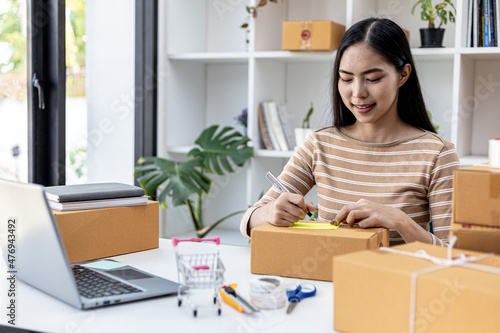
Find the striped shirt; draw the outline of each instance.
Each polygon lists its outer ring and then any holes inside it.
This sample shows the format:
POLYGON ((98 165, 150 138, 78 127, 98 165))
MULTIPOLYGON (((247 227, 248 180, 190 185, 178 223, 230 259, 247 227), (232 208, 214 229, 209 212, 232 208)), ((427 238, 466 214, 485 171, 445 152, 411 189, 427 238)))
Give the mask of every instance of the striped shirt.
MULTIPOLYGON (((318 196, 319 221, 331 222, 344 205, 354 203, 363 198, 399 209, 404 212, 428 232, 431 220, 433 228, 433 244, 446 245, 449 236, 452 200, 453 171, 461 166, 453 144, 436 134, 425 131, 409 138, 389 143, 368 143, 348 137, 335 128, 327 127, 316 131, 309 135, 302 145, 298 147, 278 178, 293 193, 307 194, 316 184, 318 196)), ((273 185, 266 194, 243 215, 240 227, 242 234, 248 238, 247 225, 253 211, 276 199, 282 192, 273 185)), ((390 230, 390 246, 405 242, 400 234, 394 230, 390 230)))

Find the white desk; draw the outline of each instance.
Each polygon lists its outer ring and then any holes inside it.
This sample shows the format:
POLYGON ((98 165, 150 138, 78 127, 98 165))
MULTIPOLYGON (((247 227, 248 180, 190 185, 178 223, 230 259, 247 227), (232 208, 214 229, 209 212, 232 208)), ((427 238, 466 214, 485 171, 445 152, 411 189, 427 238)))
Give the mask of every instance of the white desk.
MULTIPOLYGON (((291 314, 286 315, 286 307, 281 309, 265 311, 252 315, 242 314, 221 300, 222 313, 219 317, 214 308, 203 308, 198 311, 198 317, 194 318, 188 303, 178 307, 176 296, 164 297, 91 310, 78 310, 17 280, 17 293, 16 327, 47 332, 173 332, 291 332, 333 332, 333 284, 329 282, 313 281, 317 288, 317 296, 303 300, 291 314)), ((114 257, 117 260, 174 281, 178 281, 174 249, 170 240, 160 239, 160 248, 147 251, 114 257)), ((237 291, 244 297, 249 299, 250 280, 255 276, 250 273, 250 248, 225 245, 221 245, 220 257, 226 268, 225 283, 238 283, 237 291)), ((7 325, 6 309, 7 301, 7 279, 3 276, 0 280, 1 306, 2 310, 0 324, 7 325)), ((285 281, 291 283, 303 282, 302 280, 286 278, 285 281)), ((1 260, 1 269, 6 272, 5 262, 1 260)))

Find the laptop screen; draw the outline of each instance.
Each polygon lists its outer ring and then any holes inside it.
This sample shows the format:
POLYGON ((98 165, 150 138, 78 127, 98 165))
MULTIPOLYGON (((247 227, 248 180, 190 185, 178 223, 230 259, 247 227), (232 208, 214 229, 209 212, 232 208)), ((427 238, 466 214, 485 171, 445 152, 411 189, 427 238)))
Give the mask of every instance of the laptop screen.
POLYGON ((61 238, 53 216, 47 204, 42 186, 8 181, 0 179, 0 218, 4 227, 0 231, 0 243, 3 255, 9 270, 18 278, 26 283, 76 307, 81 307, 81 303, 61 238), (6 225, 10 225, 9 230, 6 225), (11 223, 7 223, 10 219, 11 223))

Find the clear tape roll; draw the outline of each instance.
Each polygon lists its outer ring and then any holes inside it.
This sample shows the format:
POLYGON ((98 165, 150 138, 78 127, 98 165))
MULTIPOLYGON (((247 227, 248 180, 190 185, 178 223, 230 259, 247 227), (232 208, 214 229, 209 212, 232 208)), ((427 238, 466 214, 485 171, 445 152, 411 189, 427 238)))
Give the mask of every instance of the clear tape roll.
POLYGON ((252 278, 250 285, 250 298, 252 303, 257 307, 261 309, 276 309, 284 307, 287 301, 285 284, 282 278, 274 276, 261 276, 263 277, 252 278))
POLYGON ((496 168, 500 168, 500 138, 496 138, 498 139, 490 139, 489 142, 489 163, 490 167, 496 168))

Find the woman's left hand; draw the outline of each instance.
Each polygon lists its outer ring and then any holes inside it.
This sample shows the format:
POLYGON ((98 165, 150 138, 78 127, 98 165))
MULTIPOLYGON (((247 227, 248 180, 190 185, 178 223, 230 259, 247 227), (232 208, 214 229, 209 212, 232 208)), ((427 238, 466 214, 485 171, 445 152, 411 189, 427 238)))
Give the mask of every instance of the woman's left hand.
POLYGON ((408 215, 401 210, 365 199, 361 199, 356 202, 357 203, 345 205, 338 213, 335 220, 336 224, 346 223, 352 226, 357 222, 361 228, 376 227, 383 227, 398 230, 400 225, 405 221, 412 220, 408 215))

